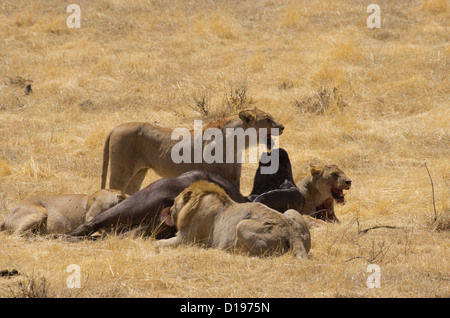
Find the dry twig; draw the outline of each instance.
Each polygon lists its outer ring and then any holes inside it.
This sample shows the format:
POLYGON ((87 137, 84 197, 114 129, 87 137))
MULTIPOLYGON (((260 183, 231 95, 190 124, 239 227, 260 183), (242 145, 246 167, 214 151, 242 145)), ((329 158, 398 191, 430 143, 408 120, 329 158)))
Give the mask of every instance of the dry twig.
POLYGON ((425 167, 428 173, 430 179, 432 190, 433 207, 434 209, 434 221, 438 220, 437 219, 437 213, 435 204, 435 200, 434 187, 433 181, 426 162, 424 162, 425 167))
POLYGON ((400 229, 403 227, 399 227, 387 225, 379 225, 375 226, 362 230, 359 231, 359 234, 363 233, 364 234, 371 230, 382 228, 393 229, 400 229))

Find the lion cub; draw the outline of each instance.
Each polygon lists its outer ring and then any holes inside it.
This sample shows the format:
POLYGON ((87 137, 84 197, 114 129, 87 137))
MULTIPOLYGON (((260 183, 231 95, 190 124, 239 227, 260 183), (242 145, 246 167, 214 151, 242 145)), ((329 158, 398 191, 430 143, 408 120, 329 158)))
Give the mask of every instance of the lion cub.
POLYGON ((0 230, 4 230, 18 234, 23 234, 26 232, 37 232, 41 234, 64 234, 71 231, 81 224, 90 220, 124 200, 127 196, 120 191, 116 190, 103 190, 95 191, 92 195, 80 194, 41 196, 29 197, 15 206, 8 217, 0 226, 0 230))
POLYGON ((193 243, 202 244, 208 247, 214 247, 226 250, 237 250, 254 255, 266 255, 284 253, 292 249, 294 255, 299 258, 306 258, 311 246, 310 233, 302 216, 296 211, 291 209, 282 214, 260 203, 235 203, 219 185, 202 180, 193 183, 176 197, 175 201, 168 214, 160 216, 169 225, 176 224, 178 231, 176 237, 158 241, 157 246, 162 247, 193 243))

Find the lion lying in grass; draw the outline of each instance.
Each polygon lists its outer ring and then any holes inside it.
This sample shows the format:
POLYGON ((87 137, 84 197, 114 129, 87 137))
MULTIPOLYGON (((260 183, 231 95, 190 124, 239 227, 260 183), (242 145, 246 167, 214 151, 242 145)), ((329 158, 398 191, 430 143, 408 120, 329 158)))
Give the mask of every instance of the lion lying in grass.
POLYGON ((91 220, 103 212, 123 201, 127 196, 120 191, 116 190, 103 190, 95 191, 92 195, 78 194, 43 196, 35 196, 26 199, 15 206, 6 220, 0 226, 0 231, 5 231, 12 232, 16 234, 23 234, 29 232, 34 232, 42 234, 63 234, 71 231, 81 224, 91 220))
POLYGON ((296 210, 289 210, 282 214, 259 203, 237 203, 231 200, 222 188, 213 183, 201 180, 193 183, 178 196, 170 210, 169 215, 165 220, 169 225, 176 224, 178 231, 176 237, 158 241, 157 247, 176 246, 182 244, 194 243, 226 250, 235 250, 248 253, 252 255, 267 255, 285 253, 292 249, 293 254, 300 259, 306 257, 311 247, 310 233, 302 216, 296 210))

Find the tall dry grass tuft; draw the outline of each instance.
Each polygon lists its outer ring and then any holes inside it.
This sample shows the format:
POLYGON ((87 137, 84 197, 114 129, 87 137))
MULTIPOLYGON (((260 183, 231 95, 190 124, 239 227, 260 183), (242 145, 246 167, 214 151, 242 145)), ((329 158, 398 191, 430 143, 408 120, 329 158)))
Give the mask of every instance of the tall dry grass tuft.
POLYGON ((29 276, 25 276, 18 279, 17 283, 8 285, 8 288, 1 297, 10 298, 51 298, 55 296, 49 289, 48 283, 45 278, 32 274, 34 275, 29 276))
POLYGON ((342 96, 339 92, 337 86, 330 90, 326 87, 324 87, 311 97, 308 97, 301 100, 295 100, 294 105, 300 109, 304 113, 311 113, 316 115, 333 114, 343 111, 347 104, 343 99, 342 96))

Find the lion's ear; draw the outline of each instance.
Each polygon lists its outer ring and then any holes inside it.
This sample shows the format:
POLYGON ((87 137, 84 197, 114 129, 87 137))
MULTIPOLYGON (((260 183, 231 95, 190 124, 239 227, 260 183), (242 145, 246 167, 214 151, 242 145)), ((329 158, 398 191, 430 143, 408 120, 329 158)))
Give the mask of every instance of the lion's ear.
POLYGON ((192 193, 192 191, 186 191, 183 195, 183 200, 184 202, 188 202, 190 200, 192 193))
POLYGON ((116 197, 118 201, 119 202, 120 202, 128 198, 131 195, 125 194, 122 192, 120 192, 120 193, 116 195, 116 197))
POLYGON ((310 171, 312 176, 315 177, 319 176, 322 172, 323 170, 323 168, 315 166, 310 166, 310 171))
POLYGON ((248 123, 252 122, 256 120, 256 113, 255 109, 251 110, 244 110, 239 112, 239 116, 242 121, 246 123, 248 123))

